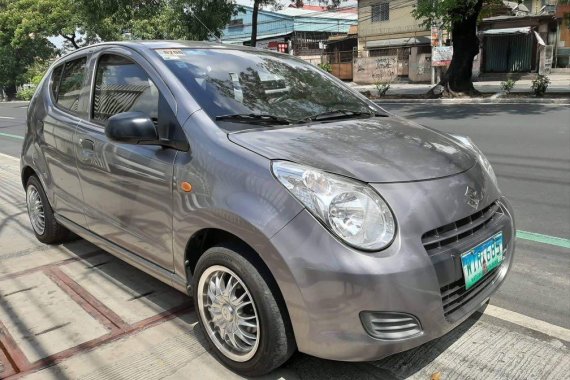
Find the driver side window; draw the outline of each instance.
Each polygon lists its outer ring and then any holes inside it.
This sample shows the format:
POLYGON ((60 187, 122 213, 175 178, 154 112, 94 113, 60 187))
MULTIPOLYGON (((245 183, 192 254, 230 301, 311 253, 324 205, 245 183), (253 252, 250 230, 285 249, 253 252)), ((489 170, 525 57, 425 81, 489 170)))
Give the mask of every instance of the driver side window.
POLYGON ((158 119, 159 90, 141 67, 130 59, 118 55, 104 54, 99 60, 96 72, 95 85, 92 108, 92 120, 99 123, 104 124, 112 116, 119 113, 137 111, 146 113, 157 126, 158 119))

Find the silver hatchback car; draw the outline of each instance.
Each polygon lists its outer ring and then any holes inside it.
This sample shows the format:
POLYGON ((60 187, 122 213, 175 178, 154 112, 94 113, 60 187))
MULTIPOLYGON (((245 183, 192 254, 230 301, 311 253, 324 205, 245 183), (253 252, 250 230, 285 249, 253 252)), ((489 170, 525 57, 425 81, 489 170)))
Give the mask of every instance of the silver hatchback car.
POLYGON ((493 169, 482 153, 468 138, 447 135, 391 115, 332 76, 295 57, 250 48, 198 42, 120 42, 89 46, 60 59, 50 68, 29 105, 27 132, 21 159, 21 172, 31 224, 38 239, 47 244, 60 243, 74 233, 193 297, 198 318, 214 351, 224 364, 242 375, 262 375, 283 364, 296 350, 322 358, 347 361, 375 360, 422 344, 452 330, 488 301, 503 281, 513 260, 515 229, 511 206, 498 189, 493 169))

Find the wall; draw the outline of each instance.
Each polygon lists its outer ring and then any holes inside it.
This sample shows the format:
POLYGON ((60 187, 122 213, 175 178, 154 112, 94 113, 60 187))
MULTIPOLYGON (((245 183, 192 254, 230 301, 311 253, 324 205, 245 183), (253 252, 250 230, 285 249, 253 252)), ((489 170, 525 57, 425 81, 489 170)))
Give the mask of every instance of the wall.
MULTIPOLYGON (((388 55, 390 56, 366 57, 359 57, 354 59, 353 72, 353 81, 360 84, 373 84, 377 82, 395 82, 399 81, 398 72, 402 72, 403 61, 399 60, 397 55, 388 55)), ((417 47, 412 47, 408 63, 409 63, 408 76, 409 80, 413 82, 429 82, 431 79, 431 54, 427 53, 417 54, 417 47)))
POLYGON ((431 82, 431 54, 427 53, 417 54, 417 48, 412 48, 411 51, 410 59, 409 80, 413 82, 431 82))
POLYGON ((298 58, 300 58, 314 65, 317 65, 321 63, 322 57, 321 55, 310 55, 308 56, 298 56, 298 58))
POLYGON ((373 40, 397 38, 412 37, 419 35, 430 35, 426 28, 420 25, 421 23, 412 16, 413 4, 402 6, 402 0, 389 0, 390 6, 390 18, 388 21, 372 22, 371 17, 371 6, 378 3, 387 1, 377 0, 363 0, 358 2, 358 10, 359 22, 358 26, 359 44, 359 50, 364 50, 366 40, 373 40))

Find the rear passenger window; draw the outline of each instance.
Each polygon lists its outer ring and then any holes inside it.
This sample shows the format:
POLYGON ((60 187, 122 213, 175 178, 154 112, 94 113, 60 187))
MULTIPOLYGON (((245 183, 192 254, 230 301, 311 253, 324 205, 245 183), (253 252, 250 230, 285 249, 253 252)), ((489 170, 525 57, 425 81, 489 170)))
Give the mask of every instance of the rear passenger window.
POLYGON ((100 58, 96 72, 95 86, 93 100, 92 117, 95 122, 105 123, 109 117, 119 113, 137 111, 146 113, 157 125, 158 113, 159 91, 142 67, 125 57, 107 54, 100 58))
POLYGON ((74 112, 79 112, 79 101, 80 95, 85 73, 86 57, 84 57, 66 63, 64 68, 57 98, 57 104, 61 107, 74 112))
POLYGON ((52 95, 54 100, 57 101, 59 91, 59 87, 63 68, 63 65, 60 65, 53 70, 51 78, 51 82, 50 86, 52 95))

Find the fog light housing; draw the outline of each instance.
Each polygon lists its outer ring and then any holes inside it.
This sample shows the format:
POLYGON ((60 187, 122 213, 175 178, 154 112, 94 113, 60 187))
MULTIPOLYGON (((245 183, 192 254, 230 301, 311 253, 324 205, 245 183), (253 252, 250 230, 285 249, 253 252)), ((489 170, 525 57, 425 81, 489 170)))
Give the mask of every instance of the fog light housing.
POLYGON ((375 312, 365 311, 360 313, 360 318, 364 328, 369 335, 374 338, 384 340, 403 340, 421 336, 423 332, 420 322, 416 317, 410 314, 397 312, 375 312))

